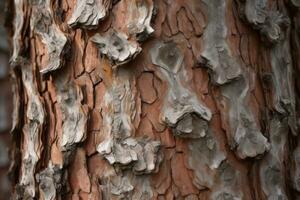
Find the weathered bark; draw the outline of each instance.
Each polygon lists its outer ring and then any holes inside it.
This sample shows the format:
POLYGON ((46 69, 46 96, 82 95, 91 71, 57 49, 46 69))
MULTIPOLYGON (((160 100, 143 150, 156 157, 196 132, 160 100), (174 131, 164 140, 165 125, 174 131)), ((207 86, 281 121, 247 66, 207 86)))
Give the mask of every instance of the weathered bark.
POLYGON ((14 140, 11 171, 14 185, 14 198, 19 199, 176 199, 300 199, 300 156, 299 115, 300 73, 300 2, 296 0, 112 0, 15 0, 11 5, 12 54, 11 61, 15 87, 15 94, 12 132, 14 140))

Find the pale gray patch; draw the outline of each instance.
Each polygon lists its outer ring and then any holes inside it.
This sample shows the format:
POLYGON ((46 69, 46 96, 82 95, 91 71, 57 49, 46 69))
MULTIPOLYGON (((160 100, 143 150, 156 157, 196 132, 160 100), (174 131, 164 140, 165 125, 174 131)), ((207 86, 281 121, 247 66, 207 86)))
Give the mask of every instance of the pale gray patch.
POLYGON ((162 158, 159 151, 160 147, 160 141, 153 141, 148 138, 132 138, 135 134, 135 129, 133 123, 137 110, 136 105, 136 91, 131 90, 134 84, 130 84, 128 73, 120 68, 120 74, 114 78, 111 88, 107 90, 104 96, 103 109, 104 107, 103 116, 103 126, 102 133, 105 139, 97 147, 97 151, 107 159, 109 163, 120 167, 121 168, 131 168, 135 174, 146 174, 151 173, 157 170, 162 158))
POLYGON ((39 189, 41 197, 45 200, 53 200, 57 199, 57 190, 59 191, 61 188, 61 181, 62 176, 61 173, 61 169, 57 166, 52 165, 52 163, 49 163, 48 167, 36 175, 36 179, 39 184, 39 189))
POLYGON ((111 0, 77 0, 75 9, 71 17, 68 22, 68 26, 69 25, 73 27, 79 26, 84 28, 89 29, 97 28, 99 21, 103 20, 107 15, 108 9, 110 8, 111 4, 111 0))
POLYGON ((48 56, 47 66, 39 72, 46 74, 45 73, 56 70, 62 66, 62 58, 64 49, 67 43, 67 39, 63 32, 59 28, 59 27, 55 22, 53 18, 53 12, 51 8, 51 0, 44 0, 38 2, 33 6, 30 23, 31 25, 31 29, 40 36, 43 43, 46 47, 48 56))
POLYGON ((13 134, 15 130, 17 130, 20 125, 20 109, 21 105, 20 100, 20 84, 17 79, 15 72, 11 73, 12 83, 13 102, 13 107, 12 120, 12 124, 11 131, 13 134))
POLYGON ((152 186, 150 181, 150 177, 148 176, 135 176, 133 181, 135 186, 135 189, 133 193, 132 198, 134 200, 148 200, 152 199, 153 195, 152 186))
POLYGON ((150 176, 146 175, 141 175, 137 176, 133 174, 131 170, 128 170, 124 171, 120 174, 110 174, 110 176, 105 178, 105 180, 107 188, 105 188, 105 195, 104 199, 108 199, 106 200, 113 199, 124 199, 141 200, 139 199, 146 200, 150 199, 153 197, 153 193, 150 181, 150 176))
MULTIPOLYGON (((269 147, 267 140, 260 131, 257 126, 252 113, 248 105, 249 85, 248 77, 250 73, 243 71, 243 63, 236 57, 231 57, 230 48, 226 42, 227 38, 227 30, 225 22, 226 6, 227 1, 222 1, 221 3, 217 0, 210 1, 204 0, 203 1, 208 7, 208 24, 204 32, 205 49, 202 55, 204 64, 208 64, 213 73, 213 80, 215 83, 220 85, 222 98, 221 104, 226 104, 222 106, 228 107, 229 111, 225 113, 222 111, 222 120, 228 120, 230 126, 230 130, 227 130, 227 134, 230 146, 237 149, 237 153, 241 158, 254 157, 267 151, 269 147)), ((257 23, 263 19, 258 12, 257 23)), ((248 6, 258 6, 252 4, 248 6)))
POLYGON ((103 35, 97 34, 93 36, 91 40, 94 42, 99 49, 101 53, 101 54, 105 55, 111 60, 115 62, 115 64, 120 65, 124 64, 128 62, 134 58, 135 56, 141 52, 141 48, 140 48, 138 43, 134 41, 128 40, 128 37, 124 34, 120 32, 113 31, 109 31, 103 35))
POLYGON ((141 41, 145 40, 148 36, 154 32, 154 30, 151 26, 151 20, 153 13, 153 3, 152 1, 148 1, 142 0, 144 1, 134 2, 133 0, 132 4, 128 4, 128 10, 132 13, 126 21, 129 34, 129 35, 133 35, 135 36, 141 41))
POLYGON ((218 169, 218 175, 220 183, 214 188, 211 195, 211 199, 214 200, 240 200, 244 199, 243 194, 240 187, 241 181, 240 183, 239 177, 240 173, 226 162, 225 163, 224 161, 218 169))
POLYGON ((10 59, 10 62, 13 66, 18 65, 21 59, 20 56, 23 46, 21 45, 22 41, 21 42, 22 38, 21 36, 24 34, 22 32, 24 27, 24 23, 25 15, 23 10, 25 7, 24 0, 14 0, 15 12, 14 23, 13 21, 14 32, 13 36, 12 41, 13 50, 12 55, 10 59))
MULTIPOLYGON (((296 104, 294 82, 294 77, 293 64, 291 55, 290 39, 288 35, 286 38, 278 43, 271 49, 271 54, 272 78, 273 84, 275 91, 274 101, 276 111, 285 116, 288 115, 288 122, 294 135, 297 135, 298 129, 296 115, 296 104)), ((288 34, 290 31, 288 28, 288 34)))
POLYGON ((271 149, 261 161, 260 173, 262 188, 268 199, 284 199, 282 200, 288 199, 285 189, 285 179, 284 181, 285 171, 284 160, 287 142, 287 138, 289 129, 288 126, 287 119, 281 120, 275 118, 270 121, 270 130, 269 128, 270 137, 271 149))
POLYGON ((264 23, 259 27, 260 29, 260 33, 262 37, 267 39, 267 41, 273 44, 278 42, 284 38, 285 36, 285 32, 282 27, 286 27, 290 25, 290 22, 288 18, 278 11, 270 11, 267 13, 267 17, 265 23, 264 23))
POLYGON ((215 138, 211 130, 208 130, 207 134, 203 137, 199 139, 194 139, 190 141, 188 145, 189 151, 188 164, 190 168, 194 170, 194 177, 193 182, 196 187, 200 189, 207 188, 211 188, 214 184, 216 174, 215 172, 222 162, 226 157, 225 153, 222 151, 220 149, 217 138, 215 138))
POLYGON ((274 44, 278 42, 284 38, 285 31, 283 29, 284 27, 288 27, 290 23, 288 17, 278 11, 272 10, 268 10, 268 1, 266 0, 247 0, 245 3, 245 9, 244 7, 245 15, 247 20, 253 27, 255 29, 259 31, 263 40, 269 43, 274 44))
POLYGON ((62 83, 57 80, 55 84, 57 88, 57 101, 62 113, 62 138, 60 146, 63 151, 70 150, 74 144, 82 142, 86 138, 87 120, 88 116, 86 108, 82 106, 81 102, 83 97, 82 98, 82 93, 80 89, 76 86, 74 86, 69 83, 62 82, 62 83))
POLYGON ((245 10, 244 8, 246 18, 249 23, 255 25, 253 26, 258 26, 264 23, 267 17, 267 12, 266 12, 268 0, 247 0, 245 3, 245 10))
POLYGON ((173 129, 173 133, 178 136, 182 137, 199 138, 204 136, 208 128, 207 122, 211 119, 212 115, 211 111, 197 99, 197 96, 184 86, 182 85, 181 80, 187 80, 187 73, 184 67, 183 60, 183 56, 178 48, 177 48, 175 43, 157 43, 150 51, 152 62, 156 65, 158 65, 160 70, 168 83, 169 87, 166 99, 163 106, 160 118, 162 122, 166 123, 170 127, 173 129))
POLYGON ((121 199, 126 197, 133 191, 134 187, 131 183, 128 177, 127 176, 121 177, 123 176, 114 176, 114 177, 110 179, 110 185, 109 183, 110 188, 110 192, 114 195, 116 195, 121 199))
POLYGON ((27 64, 22 67, 22 79, 28 99, 27 106, 25 124, 23 128, 23 133, 26 140, 27 147, 24 150, 22 165, 22 173, 20 182, 20 186, 25 188, 25 193, 32 197, 35 197, 35 181, 34 176, 35 172, 35 168, 40 156, 40 135, 42 131, 42 127, 45 119, 45 113, 44 108, 42 103, 37 89, 35 83, 33 76, 33 72, 30 65, 27 64))
POLYGON ((249 84, 247 78, 242 78, 226 85, 221 86, 221 92, 224 99, 222 103, 227 104, 229 108, 229 112, 223 113, 221 114, 225 116, 224 119, 229 119, 230 128, 229 143, 231 147, 237 149, 237 153, 240 158, 253 157, 263 153, 269 149, 269 144, 267 140, 263 135, 258 128, 251 110, 248 105, 247 97, 249 90, 249 84))
POLYGON ((227 27, 225 23, 226 4, 226 0, 221 1, 217 0, 202 0, 207 6, 208 19, 208 23, 204 31, 203 37, 204 45, 204 50, 201 54, 202 60, 200 61, 203 65, 208 67, 213 79, 214 83, 221 85, 229 82, 241 76, 242 72, 238 62, 240 61, 232 57, 230 49, 226 41, 227 39, 227 27))
POLYGON ((119 142, 110 139, 106 140, 98 145, 97 150, 100 154, 104 156, 108 161, 111 164, 121 165, 121 167, 131 164, 129 167, 132 168, 133 172, 137 174, 147 174, 156 171, 158 164, 162 159, 157 155, 160 147, 160 141, 152 141, 145 139, 140 139, 128 138, 124 140, 119 142))

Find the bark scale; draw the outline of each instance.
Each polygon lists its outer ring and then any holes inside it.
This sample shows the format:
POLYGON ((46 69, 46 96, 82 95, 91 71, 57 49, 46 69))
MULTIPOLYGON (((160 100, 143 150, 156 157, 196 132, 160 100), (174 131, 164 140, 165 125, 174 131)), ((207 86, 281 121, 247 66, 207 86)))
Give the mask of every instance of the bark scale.
POLYGON ((14 199, 184 199, 191 200, 198 199, 298 199, 300 190, 299 100, 300 81, 296 79, 300 69, 299 11, 300 3, 296 0, 152 0, 62 0, 16 0, 11 3, 11 43, 13 48, 11 62, 15 88, 13 134, 14 142, 11 171, 14 187, 14 199))

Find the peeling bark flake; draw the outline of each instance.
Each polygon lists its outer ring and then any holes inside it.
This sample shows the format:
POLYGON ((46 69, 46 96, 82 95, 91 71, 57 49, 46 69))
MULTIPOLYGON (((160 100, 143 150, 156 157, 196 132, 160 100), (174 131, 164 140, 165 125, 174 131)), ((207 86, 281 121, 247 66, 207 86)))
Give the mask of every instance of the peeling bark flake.
POLYGON ((225 23, 225 16, 227 0, 222 1, 216 0, 202 0, 207 6, 208 18, 208 22, 207 26, 204 31, 203 38, 205 47, 202 53, 200 62, 205 66, 209 68, 209 71, 212 75, 213 82, 219 85, 225 84, 241 76, 242 72, 240 66, 238 62, 239 61, 232 57, 231 52, 226 40, 227 34, 227 27, 225 23))
POLYGON ((25 6, 24 0, 14 0, 15 10, 15 16, 13 24, 14 26, 13 41, 12 39, 13 48, 12 57, 11 55, 10 63, 14 66, 18 65, 21 60, 21 53, 24 47, 23 39, 23 32, 25 28, 26 17, 25 14, 28 6, 26 4, 25 6))
POLYGON ((188 164, 190 168, 194 170, 194 177, 193 183, 198 189, 211 188, 214 186, 214 181, 216 177, 216 170, 218 169, 222 162, 226 157, 225 153, 220 150, 219 143, 214 135, 210 129, 207 134, 203 137, 199 139, 195 139, 188 144, 189 151, 188 164))
POLYGON ((270 125, 270 137, 271 149, 263 160, 261 160, 260 172, 260 176, 262 184, 262 188, 264 192, 268 199, 280 199, 287 200, 288 198, 285 189, 284 181, 285 171, 285 167, 283 161, 285 156, 285 150, 287 143, 288 124, 285 118, 282 122, 275 118, 271 120, 270 125))
POLYGON ((221 86, 221 92, 223 97, 221 103, 225 108, 222 113, 223 120, 227 119, 230 127, 227 131, 228 140, 229 144, 232 148, 236 148, 238 156, 243 159, 247 157, 254 157, 263 153, 269 150, 270 145, 266 137, 262 134, 257 125, 251 110, 248 106, 249 85, 248 81, 245 77, 247 76, 245 74, 244 77, 229 84, 221 86))
POLYGON ((282 28, 289 26, 290 23, 287 17, 278 11, 272 10, 268 10, 268 1, 266 0, 247 0, 244 5, 245 15, 247 20, 253 27, 255 29, 259 30, 260 33, 263 40, 267 42, 272 44, 276 43, 281 40, 284 36, 284 29, 282 28))
POLYGON ((42 199, 47 200, 53 200, 57 199, 57 191, 61 191, 60 190, 62 186, 61 180, 62 178, 61 169, 57 166, 56 166, 51 163, 49 163, 48 167, 36 175, 36 179, 39 184, 39 189, 42 199))
POLYGON ((59 27, 55 22, 52 9, 50 0, 43 0, 38 2, 32 7, 31 24, 31 29, 40 36, 43 43, 47 48, 48 60, 47 66, 39 71, 44 74, 52 71, 56 70, 62 66, 63 52, 65 47, 67 43, 67 39, 63 32, 59 28, 59 27))
POLYGON ((115 9, 115 13, 114 14, 116 18, 115 22, 117 22, 115 26, 119 28, 119 30, 129 36, 133 36, 134 37, 139 41, 143 41, 147 38, 148 38, 150 34, 154 32, 154 30, 151 26, 151 21, 153 14, 153 0, 141 0, 135 1, 127 0, 123 0, 117 4, 115 9))
POLYGON ((152 141, 146 138, 132 138, 135 134, 135 128, 133 123, 136 113, 136 93, 135 82, 134 85, 129 81, 129 76, 126 74, 119 74, 119 76, 115 78, 111 88, 104 95, 104 109, 102 133, 106 139, 97 146, 97 151, 107 159, 110 164, 120 165, 123 168, 132 164, 132 169, 136 174, 145 173, 150 173, 156 170, 161 160, 159 153, 160 141, 152 141))
POLYGON ((160 70, 165 77, 168 83, 169 87, 168 93, 162 109, 161 116, 161 120, 165 123, 172 128, 174 134, 181 137, 197 138, 204 137, 207 131, 208 127, 207 122, 211 119, 212 115, 211 111, 204 105, 198 101, 196 95, 182 85, 181 80, 187 80, 186 73, 183 62, 183 55, 181 55, 180 50, 177 48, 175 43, 157 43, 150 51, 152 62, 157 65, 158 65, 160 70))
POLYGON ((68 83, 58 81, 55 83, 57 90, 57 101, 60 107, 62 114, 62 136, 60 146, 63 151, 68 151, 74 144, 81 142, 86 138, 88 110, 86 105, 81 105, 82 97, 82 93, 78 86, 74 86, 68 83))
POLYGON ((111 31, 103 35, 97 34, 93 36, 92 40, 100 50, 101 54, 105 55, 110 59, 117 65, 125 64, 126 63, 133 59, 136 55, 140 53, 141 49, 138 44, 134 41, 130 41, 126 35, 120 32, 112 31, 111 31))
POLYGON ((39 95, 33 75, 33 72, 30 65, 26 63, 26 65, 22 67, 22 79, 28 99, 26 114, 26 122, 23 128, 24 140, 24 144, 25 148, 22 160, 22 173, 20 182, 20 186, 25 188, 25 193, 35 198, 35 168, 38 161, 40 157, 41 149, 41 143, 40 139, 43 128, 42 128, 45 118, 45 113, 41 99, 39 95))
POLYGON ((79 26, 84 28, 89 29, 97 28, 99 21, 103 20, 107 15, 112 3, 112 0, 76 0, 76 6, 72 15, 68 22, 68 24, 72 27, 74 27, 79 26))

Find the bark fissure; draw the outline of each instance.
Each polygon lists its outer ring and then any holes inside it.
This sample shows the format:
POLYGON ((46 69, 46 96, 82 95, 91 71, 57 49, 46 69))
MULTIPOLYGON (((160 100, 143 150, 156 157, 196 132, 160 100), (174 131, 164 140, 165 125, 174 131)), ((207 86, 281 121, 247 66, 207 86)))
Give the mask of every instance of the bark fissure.
POLYGON ((12 172, 15 199, 113 199, 158 199, 212 200, 231 199, 298 199, 300 190, 299 133, 299 100, 300 84, 297 76, 300 71, 300 25, 299 2, 295 0, 142 0, 41 0, 29 1, 16 0, 12 3, 14 12, 12 23, 11 45, 12 49, 11 64, 15 67, 12 72, 15 89, 13 120, 12 172))

